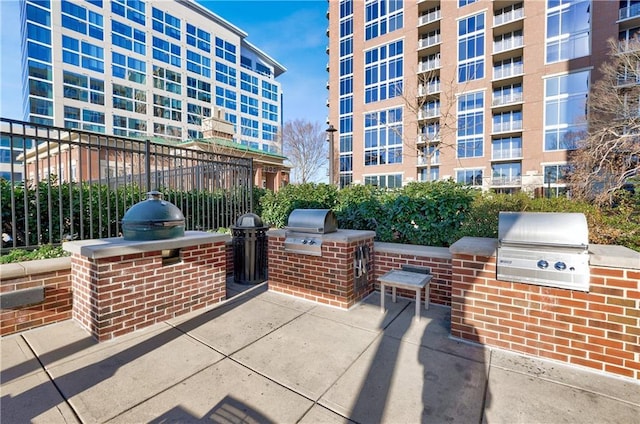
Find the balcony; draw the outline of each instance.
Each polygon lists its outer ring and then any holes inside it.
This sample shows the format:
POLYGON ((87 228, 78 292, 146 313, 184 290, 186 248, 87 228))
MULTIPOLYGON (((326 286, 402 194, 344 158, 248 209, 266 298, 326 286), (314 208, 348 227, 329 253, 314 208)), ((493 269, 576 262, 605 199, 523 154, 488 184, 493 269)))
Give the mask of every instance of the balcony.
POLYGON ((624 20, 640 16, 640 4, 635 4, 633 5, 628 7, 624 7, 619 10, 619 20, 624 20))
POLYGON ((436 106, 438 107, 432 107, 426 108, 419 110, 418 115, 418 119, 429 119, 437 117, 441 116, 440 115, 440 106, 436 106))
POLYGON ((510 148, 498 148, 492 149, 492 161, 497 161, 518 159, 522 159, 522 147, 512 147, 510 148))
POLYGON ((524 45, 524 37, 521 35, 513 35, 515 36, 506 37, 498 41, 494 41, 493 46, 493 53, 495 54, 521 47, 524 45))
POLYGON ((496 176, 491 178, 491 186, 500 186, 502 187, 507 186, 520 186, 522 182, 521 180, 521 176, 496 176))
POLYGON ((505 65, 494 67, 493 72, 493 79, 495 80, 508 78, 524 74, 524 67, 522 62, 517 62, 519 63, 514 63, 509 65, 505 65))
POLYGON ((429 158, 430 157, 422 156, 418 156, 417 159, 417 166, 425 166, 430 165, 435 166, 440 165, 439 156, 439 154, 436 154, 429 158))
POLYGON ((441 91, 441 85, 439 80, 435 80, 437 81, 426 83, 428 84, 420 84, 418 87, 418 94, 419 96, 423 96, 438 93, 441 91))
POLYGON ((423 144, 432 143, 436 142, 440 140, 439 135, 435 133, 427 133, 423 134, 419 134, 417 137, 417 144, 423 144))
POLYGON ((435 9, 437 10, 430 11, 429 13, 422 15, 419 17, 418 26, 421 26, 429 24, 440 20, 441 18, 441 13, 440 9, 435 9))
POLYGON ((419 49, 422 49, 431 47, 441 43, 441 37, 440 33, 438 33, 434 35, 419 39, 418 46, 419 49))
POLYGON ((512 93, 504 95, 494 95, 492 103, 492 107, 497 107, 517 103, 521 103, 523 100, 523 92, 518 92, 516 93, 512 93))
POLYGON ((521 4, 519 8, 513 9, 494 15, 493 24, 494 27, 510 23, 524 18, 524 9, 521 4))
POLYGON ((624 76, 618 76, 616 80, 616 86, 620 88, 632 86, 640 84, 640 75, 628 75, 624 76))
POLYGON ((508 121, 496 123, 493 124, 493 129, 492 133, 501 133, 518 131, 522 131, 523 125, 522 120, 511 120, 513 121, 508 121))
POLYGON ((432 70, 439 69, 441 66, 441 61, 439 57, 438 58, 422 61, 419 66, 419 72, 427 72, 432 70))
POLYGON ((618 52, 621 53, 625 53, 634 52, 638 50, 640 50, 640 42, 634 39, 627 39, 625 40, 620 40, 618 43, 618 52))

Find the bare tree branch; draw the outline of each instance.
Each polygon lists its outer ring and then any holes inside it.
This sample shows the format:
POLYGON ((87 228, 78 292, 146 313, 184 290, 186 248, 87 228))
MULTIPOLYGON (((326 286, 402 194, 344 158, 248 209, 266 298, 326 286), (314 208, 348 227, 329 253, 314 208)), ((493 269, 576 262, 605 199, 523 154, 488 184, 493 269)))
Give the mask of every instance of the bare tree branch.
POLYGON ((610 47, 609 58, 600 68, 601 78, 593 84, 589 97, 589 126, 587 135, 579 144, 577 150, 571 153, 570 160, 572 171, 568 178, 573 197, 600 202, 611 202, 614 192, 622 187, 629 178, 640 173, 640 41, 635 38, 624 42, 609 40, 610 47))
POLYGON ((313 123, 299 119, 284 123, 282 135, 284 156, 288 158, 292 165, 291 176, 292 182, 299 183, 306 183, 315 181, 319 177, 318 172, 328 164, 328 145, 326 141, 326 133, 319 123, 313 123))

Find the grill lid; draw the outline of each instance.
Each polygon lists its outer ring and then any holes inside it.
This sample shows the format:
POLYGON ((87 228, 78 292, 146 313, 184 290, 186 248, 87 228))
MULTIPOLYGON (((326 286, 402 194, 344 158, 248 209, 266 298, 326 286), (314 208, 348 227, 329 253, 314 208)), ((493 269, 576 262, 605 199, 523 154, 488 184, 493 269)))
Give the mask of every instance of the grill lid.
POLYGON ((127 210, 121 222, 122 223, 123 237, 126 240, 155 240, 179 237, 184 235, 185 218, 180 209, 172 203, 162 199, 162 194, 158 191, 149 191, 147 199, 134 205, 127 210))
POLYGON ((329 233, 337 231, 337 220, 334 213, 329 209, 295 209, 290 213, 288 220, 287 230, 298 232, 321 234, 329 233))
POLYGON ((563 247, 588 249, 588 228, 585 215, 581 213, 526 212, 499 212, 498 237, 499 244, 555 247, 563 247))

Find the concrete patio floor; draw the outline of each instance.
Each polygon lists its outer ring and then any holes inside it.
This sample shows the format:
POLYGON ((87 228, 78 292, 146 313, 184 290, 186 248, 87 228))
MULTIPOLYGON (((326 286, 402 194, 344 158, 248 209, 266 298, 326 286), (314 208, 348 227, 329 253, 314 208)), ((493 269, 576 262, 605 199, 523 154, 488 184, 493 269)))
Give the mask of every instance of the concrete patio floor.
POLYGON ((267 291, 266 282, 240 293, 230 284, 231 299, 209 311, 188 315, 99 344, 72 320, 2 338, 0 420, 3 424, 32 422, 39 423, 154 423, 208 421, 223 423, 444 423, 557 423, 562 422, 637 423, 640 416, 640 382, 607 376, 587 370, 449 339, 449 308, 433 305, 415 321, 413 302, 404 298, 393 304, 389 298, 384 314, 379 310, 379 293, 375 293, 347 312, 267 291))

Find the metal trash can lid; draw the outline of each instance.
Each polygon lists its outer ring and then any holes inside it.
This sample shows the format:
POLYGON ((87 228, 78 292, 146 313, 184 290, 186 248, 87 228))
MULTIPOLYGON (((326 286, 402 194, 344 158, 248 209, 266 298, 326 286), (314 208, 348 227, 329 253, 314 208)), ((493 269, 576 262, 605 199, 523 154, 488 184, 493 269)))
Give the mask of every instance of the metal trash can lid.
POLYGON ((236 224, 234 228, 253 228, 264 227, 262 219, 257 215, 253 213, 246 213, 241 216, 237 219, 236 224))

